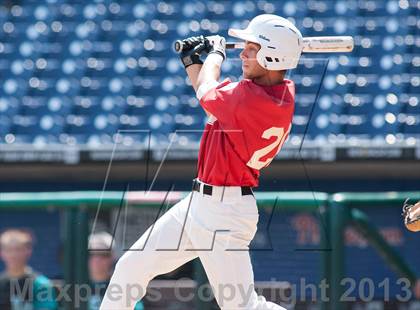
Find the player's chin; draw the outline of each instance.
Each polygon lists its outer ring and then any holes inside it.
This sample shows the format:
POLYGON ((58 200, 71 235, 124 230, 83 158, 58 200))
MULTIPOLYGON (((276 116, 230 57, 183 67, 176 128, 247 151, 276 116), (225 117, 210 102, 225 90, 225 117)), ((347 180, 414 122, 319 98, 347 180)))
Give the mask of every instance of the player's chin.
POLYGON ((242 74, 243 78, 247 79, 251 79, 252 77, 249 71, 247 70, 245 70, 247 69, 243 67, 242 70, 242 74))

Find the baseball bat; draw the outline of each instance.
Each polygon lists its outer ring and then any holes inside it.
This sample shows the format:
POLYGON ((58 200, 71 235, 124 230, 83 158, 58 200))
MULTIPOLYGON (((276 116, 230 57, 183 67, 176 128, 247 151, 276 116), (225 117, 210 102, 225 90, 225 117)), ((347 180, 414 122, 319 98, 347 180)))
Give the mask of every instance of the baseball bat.
MULTIPOLYGON (((226 49, 239 49, 244 47, 244 43, 242 42, 226 42, 226 49)), ((183 41, 181 40, 177 40, 174 44, 174 48, 175 52, 179 53, 182 52, 184 45, 183 41)))
MULTIPOLYGON (((351 52, 354 47, 354 39, 350 36, 325 36, 321 37, 303 37, 303 48, 302 52, 307 53, 323 53, 346 52, 351 52)), ((239 49, 244 47, 244 42, 226 42, 226 49, 239 49)), ((177 53, 181 52, 183 48, 183 44, 182 40, 177 40, 174 45, 174 49, 177 53)))
POLYGON ((308 53, 322 53, 343 52, 351 52, 354 47, 354 39, 350 36, 325 36, 321 37, 303 37, 303 52, 308 53))

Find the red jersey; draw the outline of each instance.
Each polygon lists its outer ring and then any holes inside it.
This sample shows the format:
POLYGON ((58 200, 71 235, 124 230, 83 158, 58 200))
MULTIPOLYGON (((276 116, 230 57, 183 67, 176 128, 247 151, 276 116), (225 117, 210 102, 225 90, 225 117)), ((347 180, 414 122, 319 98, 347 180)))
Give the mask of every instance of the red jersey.
POLYGON ((295 89, 293 81, 285 79, 281 84, 270 86, 257 85, 252 81, 246 79, 236 83, 226 80, 215 88, 207 92, 200 100, 202 107, 211 114, 207 123, 201 139, 198 162, 198 179, 209 184, 219 186, 258 186, 259 170, 269 165, 282 146, 290 131, 294 108, 294 99, 295 89))

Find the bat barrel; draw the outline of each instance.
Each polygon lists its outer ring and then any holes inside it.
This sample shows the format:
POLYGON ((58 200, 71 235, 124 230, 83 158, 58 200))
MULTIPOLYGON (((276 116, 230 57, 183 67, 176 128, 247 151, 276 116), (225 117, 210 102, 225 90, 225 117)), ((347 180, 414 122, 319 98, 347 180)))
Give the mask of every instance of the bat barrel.
POLYGON ((354 39, 350 36, 327 36, 323 37, 307 37, 303 38, 303 52, 315 53, 336 52, 352 52, 354 45, 354 39))

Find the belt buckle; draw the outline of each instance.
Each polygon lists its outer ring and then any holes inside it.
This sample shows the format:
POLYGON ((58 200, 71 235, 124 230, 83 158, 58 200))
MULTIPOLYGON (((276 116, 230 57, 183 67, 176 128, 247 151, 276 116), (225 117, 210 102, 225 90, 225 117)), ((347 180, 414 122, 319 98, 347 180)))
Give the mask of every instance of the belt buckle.
POLYGON ((199 179, 194 179, 193 182, 193 190, 195 190, 202 194, 203 196, 204 194, 204 183, 198 180, 199 179))
POLYGON ((196 179, 193 180, 192 190, 195 191, 200 192, 200 182, 196 179))

